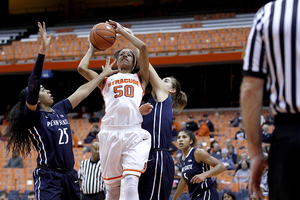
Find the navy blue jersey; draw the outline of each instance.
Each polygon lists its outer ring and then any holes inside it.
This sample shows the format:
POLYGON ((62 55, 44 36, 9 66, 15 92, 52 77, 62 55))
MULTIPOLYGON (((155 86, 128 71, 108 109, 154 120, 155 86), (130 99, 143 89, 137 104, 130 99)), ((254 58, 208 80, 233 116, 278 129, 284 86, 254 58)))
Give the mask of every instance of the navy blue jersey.
POLYGON ((153 109, 151 113, 147 115, 143 115, 143 119, 142 128, 147 130, 151 135, 152 140, 151 149, 163 148, 168 149, 170 148, 172 141, 172 131, 173 115, 172 106, 173 104, 171 95, 169 94, 167 99, 162 102, 156 102, 151 95, 149 99, 149 104, 150 102, 152 106, 153 104, 153 109))
POLYGON ((72 106, 69 100, 66 99, 55 104, 52 108, 52 112, 48 112, 38 109, 35 111, 31 111, 26 105, 25 108, 24 113, 30 128, 28 130, 34 146, 38 153, 37 164, 49 167, 73 169, 74 165, 74 159, 72 143, 72 139, 71 130, 67 114, 72 110, 72 106))
POLYGON ((147 130, 151 135, 152 144, 146 171, 141 175, 139 185, 139 198, 145 200, 149 199, 154 200, 168 200, 171 193, 175 171, 174 173, 174 162, 171 154, 167 151, 170 147, 172 142, 172 122, 173 118, 172 105, 172 99, 170 95, 168 95, 168 98, 162 102, 156 102, 151 95, 149 101, 153 105, 153 109, 151 113, 143 116, 142 128, 147 130))
POLYGON ((212 187, 214 183, 210 177, 206 178, 205 180, 198 184, 193 184, 192 185, 191 180, 195 175, 203 173, 210 170, 210 166, 208 164, 204 163, 203 162, 199 163, 195 160, 194 153, 196 149, 197 148, 192 148, 189 152, 184 161, 182 155, 180 159, 182 166, 182 176, 186 182, 188 186, 188 189, 190 196, 195 196, 206 191, 208 189, 212 187))

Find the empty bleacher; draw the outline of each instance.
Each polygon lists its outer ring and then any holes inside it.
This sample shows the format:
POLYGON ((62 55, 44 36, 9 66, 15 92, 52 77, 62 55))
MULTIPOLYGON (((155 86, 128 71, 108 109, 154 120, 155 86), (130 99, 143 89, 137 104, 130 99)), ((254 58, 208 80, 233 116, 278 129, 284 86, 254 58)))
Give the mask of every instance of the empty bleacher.
MULTIPOLYGON (((246 44, 246 40, 249 33, 252 20, 254 14, 237 14, 230 18, 210 19, 195 20, 196 17, 186 17, 156 20, 132 21, 124 21, 120 22, 131 29, 137 37, 144 41, 148 47, 150 56, 155 56, 159 54, 165 55, 188 54, 200 54, 205 52, 222 51, 242 51, 246 44), (183 27, 186 25, 192 25, 187 28, 183 27)), ((95 24, 91 23, 87 23, 83 25, 81 24, 75 25, 61 24, 57 26, 47 27, 47 34, 53 33, 55 38, 47 52, 47 58, 55 60, 78 60, 84 55, 89 45, 88 37, 91 29, 95 24)), ((35 59, 38 51, 38 47, 40 43, 38 30, 35 34, 31 34, 28 38, 24 38, 15 41, 13 33, 6 33, 9 35, 2 37, 12 40, 12 44, 0 46, 0 62, 13 63, 21 62, 35 59)), ((112 54, 121 48, 133 46, 125 39, 118 35, 116 42, 112 47, 104 51, 95 53, 95 57, 104 57, 112 54)), ((16 34, 24 33, 23 30, 11 30, 16 34)), ((0 30, 0 41, 2 36, 0 30)))

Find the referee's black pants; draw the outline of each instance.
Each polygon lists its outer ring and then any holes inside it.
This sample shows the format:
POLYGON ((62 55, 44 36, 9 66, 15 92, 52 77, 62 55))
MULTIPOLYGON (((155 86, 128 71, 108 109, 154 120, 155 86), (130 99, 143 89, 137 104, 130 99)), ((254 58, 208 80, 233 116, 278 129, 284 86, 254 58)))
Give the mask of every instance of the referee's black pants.
POLYGON ((281 114, 275 117, 275 128, 273 133, 271 137, 271 143, 269 155, 269 172, 268 176, 269 192, 269 200, 291 200, 300 199, 299 193, 300 191, 299 185, 300 177, 299 167, 300 155, 300 114, 281 114))
POLYGON ((98 192, 100 193, 90 194, 83 194, 82 192, 81 199, 82 200, 105 200, 105 193, 103 192, 98 192))

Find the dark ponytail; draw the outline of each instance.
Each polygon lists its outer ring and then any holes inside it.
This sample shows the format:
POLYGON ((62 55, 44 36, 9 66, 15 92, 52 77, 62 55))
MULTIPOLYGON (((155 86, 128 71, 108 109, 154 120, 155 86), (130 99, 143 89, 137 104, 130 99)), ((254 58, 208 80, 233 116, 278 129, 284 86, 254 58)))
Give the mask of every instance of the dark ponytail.
POLYGON ((7 145, 6 147, 8 152, 12 150, 12 152, 17 151, 21 156, 25 157, 30 154, 31 148, 32 143, 28 133, 28 126, 24 115, 24 111, 26 102, 27 92, 26 88, 21 91, 19 99, 19 102, 14 106, 10 112, 8 120, 8 125, 5 130, 5 134, 4 137, 7 138, 7 145))
POLYGON ((172 87, 176 89, 176 90, 175 94, 172 95, 173 103, 173 108, 174 112, 178 112, 177 113, 181 112, 186 105, 187 103, 187 98, 186 94, 182 91, 181 90, 181 85, 174 77, 170 77, 172 81, 172 87))

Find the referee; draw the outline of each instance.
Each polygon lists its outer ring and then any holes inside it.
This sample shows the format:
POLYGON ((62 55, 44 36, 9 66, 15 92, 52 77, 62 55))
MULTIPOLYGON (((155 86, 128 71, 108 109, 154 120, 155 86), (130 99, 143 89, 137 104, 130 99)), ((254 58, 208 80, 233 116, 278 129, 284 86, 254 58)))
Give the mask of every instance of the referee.
POLYGON ((82 161, 79 169, 78 174, 80 186, 82 193, 82 200, 104 200, 105 198, 105 186, 100 168, 99 149, 99 143, 97 142, 93 142, 90 149, 91 151, 91 157, 90 159, 86 159, 82 161))
POLYGON ((241 87, 241 96, 240 100, 242 112, 242 117, 249 144, 249 151, 251 158, 251 170, 249 186, 251 192, 255 192, 262 200, 263 198, 259 185, 264 168, 269 165, 269 175, 268 179, 269 187, 269 199, 288 200, 299 199, 299 184, 300 176, 298 163, 296 163, 300 155, 300 50, 300 19, 299 0, 279 0, 268 3, 259 10, 254 18, 252 28, 249 35, 247 45, 245 52, 243 70, 243 79, 241 87), (262 138, 261 134, 260 117, 262 110, 264 87, 269 94, 270 104, 270 109, 275 119, 275 130, 272 135, 269 157, 264 157, 261 145, 262 138))

